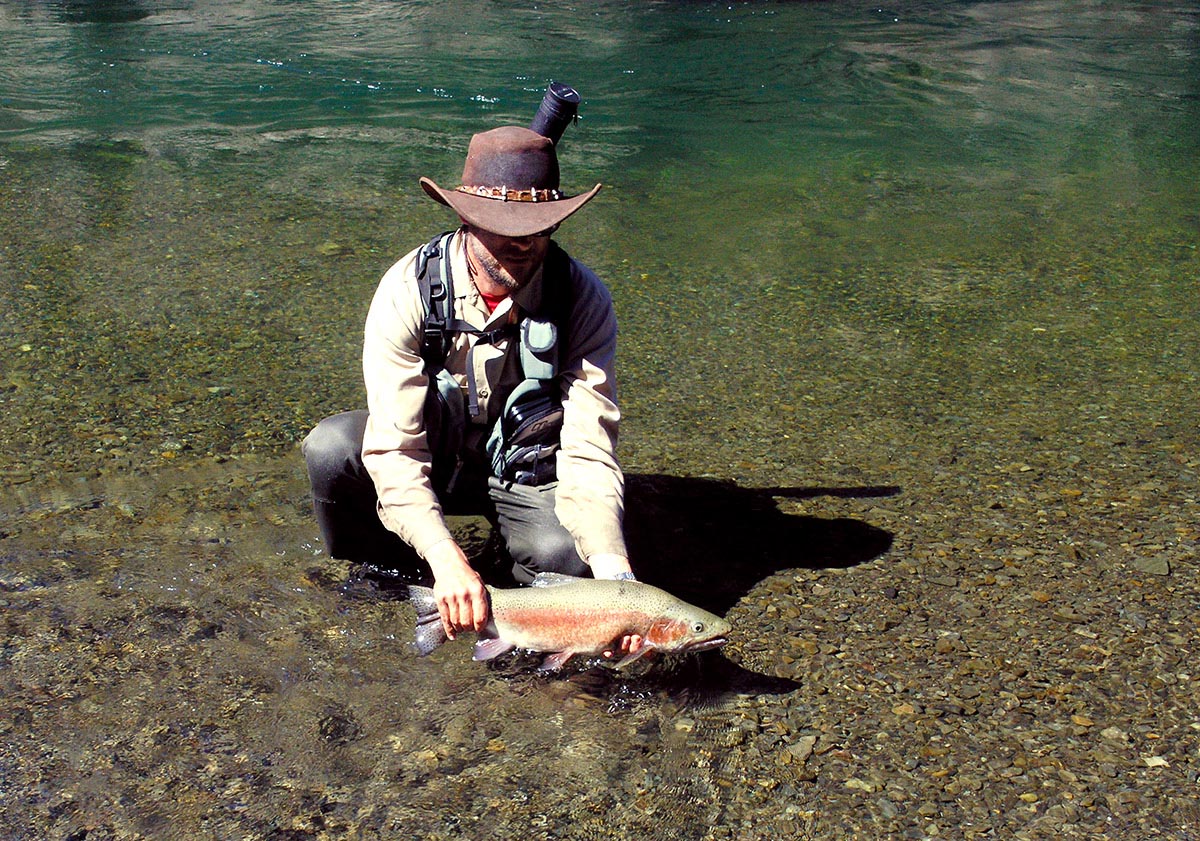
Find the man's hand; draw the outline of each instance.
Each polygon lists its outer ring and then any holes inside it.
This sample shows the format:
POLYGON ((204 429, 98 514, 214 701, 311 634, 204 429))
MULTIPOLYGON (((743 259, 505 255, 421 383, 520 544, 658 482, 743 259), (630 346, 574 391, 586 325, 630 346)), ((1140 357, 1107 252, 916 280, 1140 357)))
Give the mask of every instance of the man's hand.
POLYGON ((434 594, 443 626, 449 639, 454 640, 459 630, 482 631, 489 619, 489 598, 481 577, 471 566, 462 549, 450 538, 433 545, 425 557, 434 575, 434 594))
MULTIPOLYGON (((600 579, 604 578, 611 579, 619 578, 632 579, 633 575, 628 557, 614 554, 595 554, 588 557, 587 562, 595 578, 600 579)), ((618 652, 611 649, 603 651, 603 656, 610 659, 618 653, 624 655, 635 654, 642 648, 644 641, 640 635, 627 635, 622 638, 618 652)))
POLYGON ((614 554, 594 554, 587 557, 586 561, 592 572, 594 579, 611 579, 619 577, 632 577, 631 564, 626 556, 614 554))
POLYGON ((620 646, 618 650, 608 649, 602 652, 602 656, 607 659, 611 659, 617 654, 626 655, 635 654, 643 647, 644 641, 640 635, 627 635, 622 638, 620 646))

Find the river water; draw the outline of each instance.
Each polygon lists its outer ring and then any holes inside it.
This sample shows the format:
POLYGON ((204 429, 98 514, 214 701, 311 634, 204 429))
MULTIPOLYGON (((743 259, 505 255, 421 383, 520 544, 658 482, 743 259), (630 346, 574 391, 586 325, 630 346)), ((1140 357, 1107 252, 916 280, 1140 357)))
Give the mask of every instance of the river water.
MULTIPOLYGON (((769 622, 807 572, 853 567, 878 581, 902 549, 949 538, 933 512, 1033 471, 1077 499, 1089 469, 1121 468, 1160 483, 1148 538, 1185 558, 1193 545, 1200 352, 1200 15, 1194 5, 1120 2, 628 3, 108 0, 0 2, 0 595, 5 614, 3 757, 6 838, 595 837, 752 838, 839 825, 775 755, 802 742, 808 698, 769 622), (619 682, 593 672, 550 681, 479 667, 459 644, 419 661, 409 648, 409 605, 342 583, 347 573, 324 556, 309 511, 297 442, 321 416, 364 404, 358 365, 362 322, 375 282, 391 262, 453 221, 418 188, 419 175, 455 185, 470 133, 531 118, 551 78, 580 89, 582 118, 561 144, 565 189, 606 188, 556 236, 611 286, 621 322, 622 461, 631 478, 630 537, 642 575, 737 620, 730 649, 668 679, 619 682), (889 517, 896 497, 918 500, 929 520, 889 517)), ((470 546, 485 543, 479 522, 456 523, 470 546)))

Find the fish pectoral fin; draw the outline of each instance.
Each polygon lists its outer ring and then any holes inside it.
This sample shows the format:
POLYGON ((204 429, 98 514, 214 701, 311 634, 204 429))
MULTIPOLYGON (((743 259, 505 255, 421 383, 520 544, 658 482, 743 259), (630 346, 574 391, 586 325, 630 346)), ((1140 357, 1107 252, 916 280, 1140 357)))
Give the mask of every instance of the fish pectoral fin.
POLYGON ((477 641, 474 647, 473 659, 476 661, 482 661, 489 660, 504 654, 515 648, 515 644, 506 641, 500 638, 496 637, 494 638, 484 638, 477 641))
POLYGON ((618 670, 622 669, 636 661, 652 651, 657 650, 657 646, 651 643, 644 643, 636 652, 630 653, 614 664, 614 668, 618 670))
POLYGON ((562 668, 565 664, 576 652, 570 649, 549 654, 544 660, 538 669, 539 672, 557 671, 562 668))

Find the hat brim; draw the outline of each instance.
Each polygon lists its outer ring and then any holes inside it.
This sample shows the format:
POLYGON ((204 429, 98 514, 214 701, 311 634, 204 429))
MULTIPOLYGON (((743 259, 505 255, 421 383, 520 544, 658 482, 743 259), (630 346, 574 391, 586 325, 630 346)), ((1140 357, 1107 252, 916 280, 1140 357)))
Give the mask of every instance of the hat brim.
POLYGON ((475 195, 455 190, 445 190, 427 177, 422 177, 419 182, 427 195, 442 204, 454 209, 463 220, 474 226, 501 236, 516 237, 531 236, 557 225, 576 212, 596 195, 603 185, 598 184, 586 193, 567 198, 546 202, 507 201, 475 195))

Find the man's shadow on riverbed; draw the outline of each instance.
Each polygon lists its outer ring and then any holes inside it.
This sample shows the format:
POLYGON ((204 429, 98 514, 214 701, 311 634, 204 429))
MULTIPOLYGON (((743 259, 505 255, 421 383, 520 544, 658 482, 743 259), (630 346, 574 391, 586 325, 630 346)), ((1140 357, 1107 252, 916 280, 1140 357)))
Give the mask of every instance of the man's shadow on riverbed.
POLYGON ((861 521, 847 518, 824 518, 781 512, 778 500, 832 496, 850 498, 886 497, 900 493, 895 486, 831 488, 813 487, 748 488, 723 480, 644 474, 627 476, 625 525, 627 544, 639 579, 662 588, 691 603, 722 615, 762 580, 784 569, 850 568, 884 554, 892 544, 892 533, 861 521))
MULTIPOLYGON (((817 487, 746 488, 728 481, 660 475, 627 475, 626 512, 626 540, 639 579, 660 587, 693 604, 722 615, 767 578, 781 570, 847 568, 872 560, 890 549, 892 533, 855 519, 818 517, 785 513, 778 505, 781 500, 823 497, 864 498, 888 497, 900 492, 895 486, 829 488, 817 487)), ((783 694, 801 687, 795 680, 751 671, 715 651, 684 661, 680 671, 662 676, 664 690, 688 703, 708 704, 732 694, 783 694)))

